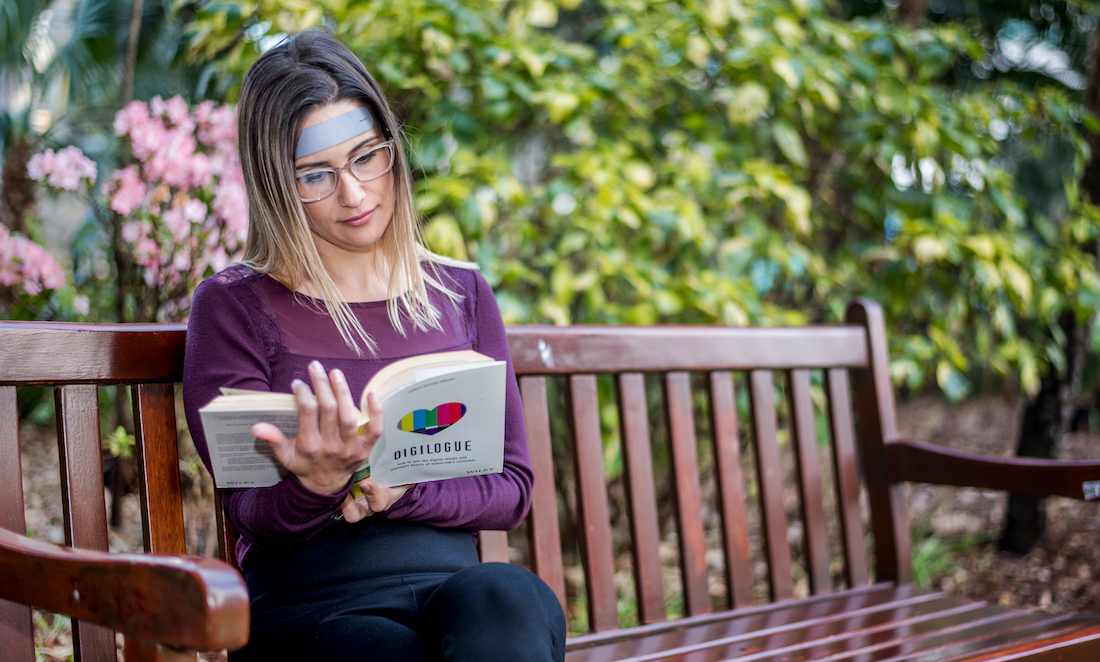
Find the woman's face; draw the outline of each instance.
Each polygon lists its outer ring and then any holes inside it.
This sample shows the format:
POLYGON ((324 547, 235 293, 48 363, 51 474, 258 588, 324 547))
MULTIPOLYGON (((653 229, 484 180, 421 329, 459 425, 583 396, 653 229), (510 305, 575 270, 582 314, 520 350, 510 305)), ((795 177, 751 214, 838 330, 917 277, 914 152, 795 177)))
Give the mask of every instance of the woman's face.
MULTIPOLYGON (((348 166, 355 160, 361 176, 366 169, 361 164, 372 158, 376 164, 389 158, 387 150, 382 149, 368 155, 369 150, 386 142, 379 120, 375 118, 373 125, 368 131, 316 152, 296 159, 294 164, 298 190, 303 191, 302 181, 322 180, 326 174, 317 172, 326 168, 337 169, 335 190, 322 199, 303 203, 320 253, 331 255, 333 250, 355 253, 369 253, 382 236, 391 220, 394 208, 394 182, 392 168, 383 175, 365 182, 359 180, 348 166)), ((365 106, 361 103, 350 100, 343 100, 315 109, 305 119, 301 128, 307 128, 365 106)))

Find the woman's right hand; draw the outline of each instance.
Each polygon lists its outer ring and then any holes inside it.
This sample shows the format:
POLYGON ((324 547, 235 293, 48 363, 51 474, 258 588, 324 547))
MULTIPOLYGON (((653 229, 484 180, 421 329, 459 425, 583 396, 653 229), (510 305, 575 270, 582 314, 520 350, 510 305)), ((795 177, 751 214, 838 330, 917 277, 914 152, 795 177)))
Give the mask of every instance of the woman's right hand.
POLYGON ((313 361, 308 367, 313 390, 302 380, 295 380, 291 385, 298 404, 299 427, 297 436, 288 438, 276 426, 266 423, 256 423, 250 431, 254 436, 271 444, 277 460, 307 488, 319 494, 335 494, 347 488, 349 478, 365 462, 383 430, 382 407, 376 395, 372 393, 367 397, 369 422, 361 433, 358 424, 358 412, 344 374, 338 368, 327 374, 319 361, 313 361))

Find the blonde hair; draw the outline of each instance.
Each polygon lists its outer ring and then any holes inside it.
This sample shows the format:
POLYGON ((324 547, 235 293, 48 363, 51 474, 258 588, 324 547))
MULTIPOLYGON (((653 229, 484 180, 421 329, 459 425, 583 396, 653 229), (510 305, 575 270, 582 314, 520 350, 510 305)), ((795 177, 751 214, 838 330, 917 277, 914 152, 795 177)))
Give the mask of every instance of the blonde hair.
POLYGON ((429 287, 441 292, 456 305, 463 296, 446 285, 436 267, 440 264, 467 267, 474 265, 436 255, 424 246, 414 203, 411 173, 405 154, 400 127, 380 87, 358 58, 327 30, 310 30, 291 37, 261 56, 245 75, 238 104, 239 149, 249 205, 249 227, 242 261, 256 271, 271 275, 295 292, 306 281, 318 288, 321 302, 348 346, 362 356, 361 344, 374 354, 377 346, 352 311, 323 264, 315 244, 306 212, 295 187, 294 152, 302 123, 313 110, 345 99, 362 103, 373 113, 386 138, 394 141, 393 177, 395 202, 392 219, 379 241, 382 255, 390 267, 387 306, 390 321, 403 336, 406 332, 400 318, 402 309, 417 329, 441 328, 441 312, 428 297, 429 287))

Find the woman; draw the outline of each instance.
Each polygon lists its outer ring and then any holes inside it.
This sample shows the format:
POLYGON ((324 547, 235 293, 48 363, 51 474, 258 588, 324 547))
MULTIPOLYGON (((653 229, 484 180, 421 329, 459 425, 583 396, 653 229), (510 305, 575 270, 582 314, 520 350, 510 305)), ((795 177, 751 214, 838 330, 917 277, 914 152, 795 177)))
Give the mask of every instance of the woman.
POLYGON ((251 642, 233 660, 367 659, 372 660, 563 660, 565 621, 553 592, 531 572, 505 564, 479 564, 473 530, 516 528, 528 510, 532 482, 520 401, 499 312, 490 288, 475 270, 428 252, 419 241, 409 172, 397 122, 378 86, 361 62, 329 33, 314 31, 296 35, 260 57, 244 78, 238 108, 239 145, 249 200, 249 229, 243 262, 205 280, 194 292, 186 349, 184 399, 189 426, 202 459, 211 467, 198 411, 222 386, 295 393, 299 408, 299 434, 288 439, 274 425, 256 424, 251 433, 266 442, 291 475, 276 486, 225 492, 224 506, 241 537, 236 553, 252 598, 251 642), (353 471, 366 460, 383 427, 378 398, 368 397, 371 421, 363 432, 356 428, 353 393, 360 393, 371 376, 391 361, 420 353, 471 348, 507 362, 504 472, 386 489, 362 480, 363 499, 349 497, 353 471))

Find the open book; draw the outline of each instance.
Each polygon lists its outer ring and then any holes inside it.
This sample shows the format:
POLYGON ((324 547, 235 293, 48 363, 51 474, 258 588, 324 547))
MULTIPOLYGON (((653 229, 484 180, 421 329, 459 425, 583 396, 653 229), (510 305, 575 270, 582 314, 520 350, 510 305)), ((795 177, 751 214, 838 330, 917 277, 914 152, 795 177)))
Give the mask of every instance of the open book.
MULTIPOLYGON (((471 350, 417 355, 390 364, 373 376, 360 397, 360 426, 367 424, 366 394, 374 390, 382 401, 384 430, 365 465, 356 473, 355 481, 371 476, 378 485, 385 487, 464 476, 502 472, 503 465, 504 405, 506 363, 471 350)), ((256 422, 272 423, 289 437, 297 434, 298 418, 294 394, 223 388, 218 396, 199 410, 211 457, 215 484, 219 488, 263 487, 273 485, 287 476, 287 472, 276 460, 269 444, 252 436, 250 430, 256 422)))

